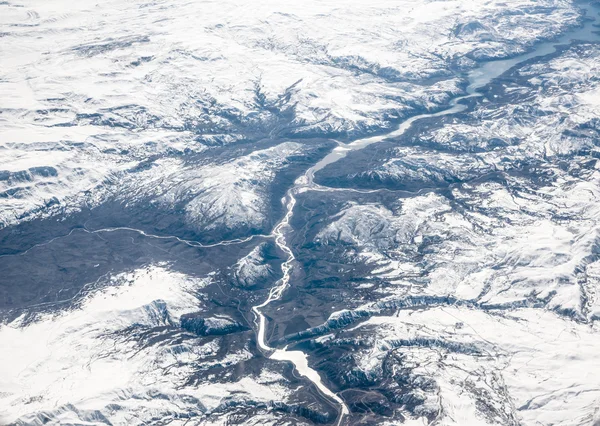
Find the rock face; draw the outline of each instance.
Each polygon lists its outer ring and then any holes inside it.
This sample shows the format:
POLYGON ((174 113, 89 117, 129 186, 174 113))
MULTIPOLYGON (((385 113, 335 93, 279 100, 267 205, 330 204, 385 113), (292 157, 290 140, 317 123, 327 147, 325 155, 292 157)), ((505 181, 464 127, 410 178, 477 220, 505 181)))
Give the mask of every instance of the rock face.
POLYGON ((67 1, 0 0, 0 348, 0 394, 0 424, 29 425, 401 425, 600 425, 600 327, 600 40, 597 7, 568 0, 360 0, 243 2, 239 0, 67 1), (264 316, 264 342, 259 341, 256 306, 264 316))
POLYGON ((202 313, 192 313, 183 315, 180 320, 182 328, 199 336, 220 336, 239 332, 244 330, 248 330, 248 327, 229 318, 223 318, 215 317, 203 318, 201 317, 202 313))

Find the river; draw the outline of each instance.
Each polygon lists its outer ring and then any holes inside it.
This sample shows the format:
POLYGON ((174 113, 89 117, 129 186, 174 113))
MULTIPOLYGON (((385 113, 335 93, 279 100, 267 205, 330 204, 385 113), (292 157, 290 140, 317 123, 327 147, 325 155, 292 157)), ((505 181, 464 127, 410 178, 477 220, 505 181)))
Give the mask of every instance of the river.
POLYGON ((260 309, 281 298, 289 284, 291 272, 295 258, 286 238, 296 201, 296 194, 313 189, 317 186, 313 183, 314 174, 325 167, 345 157, 349 152, 359 150, 387 139, 400 136, 409 129, 414 122, 421 119, 449 115, 463 111, 468 107, 460 102, 468 98, 482 96, 477 91, 504 73, 517 65, 534 58, 554 53, 557 46, 568 44, 575 40, 582 41, 600 41, 599 30, 595 25, 598 21, 598 8, 589 4, 580 4, 580 8, 586 12, 586 16, 594 18, 586 21, 584 25, 567 32, 556 40, 538 43, 532 51, 512 58, 485 62, 467 74, 468 84, 465 95, 454 98, 448 103, 448 108, 439 112, 416 115, 400 123, 397 129, 385 134, 356 140, 347 144, 340 144, 330 153, 306 171, 304 175, 298 178, 292 187, 288 190, 284 199, 286 214, 275 227, 272 234, 278 247, 288 257, 282 265, 283 276, 270 291, 266 301, 252 308, 256 317, 257 343, 262 352, 271 359, 291 362, 298 373, 310 380, 323 395, 338 404, 340 409, 336 424, 341 425, 349 413, 349 409, 343 400, 323 383, 318 372, 309 366, 306 354, 300 351, 290 351, 286 348, 276 349, 269 346, 266 340, 267 319, 260 309))

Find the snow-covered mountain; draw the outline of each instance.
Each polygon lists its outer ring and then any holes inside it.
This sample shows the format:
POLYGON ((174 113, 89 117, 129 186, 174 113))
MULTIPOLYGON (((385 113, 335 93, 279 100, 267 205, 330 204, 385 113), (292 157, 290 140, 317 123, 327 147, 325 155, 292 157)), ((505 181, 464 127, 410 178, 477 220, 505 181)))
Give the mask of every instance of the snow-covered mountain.
MULTIPOLYGON (((425 418, 445 424, 590 424, 598 422, 598 379, 588 372, 597 370, 598 271, 598 153, 600 105, 597 75, 600 53, 597 45, 577 44, 549 60, 542 58, 513 71, 487 87, 483 98, 470 112, 433 123, 424 120, 408 137, 383 143, 377 153, 354 152, 317 176, 317 181, 344 187, 381 188, 358 201, 337 200, 338 212, 330 216, 312 238, 318 253, 336 252, 333 258, 353 268, 350 294, 351 308, 330 314, 326 321, 296 336, 288 334, 289 341, 315 337, 315 356, 324 363, 346 341, 366 336, 359 350, 349 352, 345 364, 332 379, 341 389, 370 388, 374 406, 386 412, 398 405, 408 418, 425 418)), ((304 244, 305 258, 313 258, 315 247, 304 244)))
POLYGON ((303 136, 350 137, 383 130, 415 111, 438 108, 460 90, 461 80, 456 71, 473 67, 478 59, 514 55, 530 47, 537 40, 552 37, 577 22, 579 15, 571 2, 561 0, 496 2, 461 1, 397 2, 275 2, 252 3, 232 1, 83 2, 3 2, 0 23, 2 27, 2 69, 0 73, 2 152, 0 170, 6 171, 1 190, 5 198, 0 215, 3 227, 59 210, 63 215, 87 202, 84 194, 102 192, 102 188, 139 166, 242 141, 303 136))
POLYGON ((0 4, 0 424, 141 425, 307 424, 573 425, 600 424, 599 336, 600 298, 599 220, 600 42, 597 6, 564 0, 329 1, 117 1, 9 0, 0 4))

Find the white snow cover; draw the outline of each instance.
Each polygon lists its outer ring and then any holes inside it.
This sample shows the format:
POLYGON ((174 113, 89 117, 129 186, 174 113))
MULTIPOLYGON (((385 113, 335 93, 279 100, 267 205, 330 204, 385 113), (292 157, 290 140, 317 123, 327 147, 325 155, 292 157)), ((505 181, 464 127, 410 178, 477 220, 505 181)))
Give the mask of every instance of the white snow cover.
MULTIPOLYGON (((474 58, 507 56, 524 50, 536 40, 556 34, 578 18, 572 3, 565 0, 340 1, 116 1, 0 1, 0 227, 56 212, 69 213, 84 204, 97 205, 111 196, 130 203, 150 200, 169 210, 182 201, 187 220, 197 227, 260 227, 268 209, 268 187, 290 156, 302 153, 302 145, 291 140, 295 135, 354 136, 391 127, 391 122, 420 109, 434 109, 460 90, 460 79, 450 70, 471 68, 474 58), (184 156, 262 138, 278 139, 274 146, 219 161, 189 164, 184 156)), ((440 424, 471 424, 478 418, 477 395, 484 395, 501 412, 526 424, 593 424, 598 422, 598 342, 595 321, 600 316, 600 261, 589 262, 598 237, 600 175, 597 167, 587 170, 585 180, 556 168, 556 180, 532 191, 516 176, 509 183, 524 185, 520 192, 490 182, 466 184, 452 194, 468 208, 458 211, 440 195, 424 194, 391 205, 350 203, 317 237, 321 243, 352 242, 373 275, 390 281, 389 301, 409 295, 452 296, 489 306, 543 299, 548 310, 514 309, 502 315, 464 306, 435 307, 370 319, 364 325, 376 343, 368 352, 355 353, 361 369, 378 369, 385 353, 396 350, 416 376, 436 378, 436 392, 424 394, 423 413, 444 410, 440 424), (394 349, 396 339, 434 337, 441 343, 433 349, 414 345, 394 349), (478 350, 474 353, 444 350, 446 340, 478 350), (419 265, 413 259, 431 238, 438 238, 419 265)), ((42 424, 44 412, 51 413, 55 423, 98 424, 105 418, 114 424, 144 423, 175 413, 208 414, 226 398, 284 401, 289 394, 280 375, 267 371, 234 383, 184 386, 196 364, 210 365, 219 348, 218 342, 143 346, 127 336, 139 328, 175 324, 182 314, 202 309, 193 292, 209 282, 170 271, 166 265, 156 265, 114 277, 113 286, 89 294, 78 306, 25 323, 21 320, 0 326, 0 339, 10 350, 0 352, 0 424, 20 419, 27 424, 42 424)), ((589 146, 559 134, 598 115, 597 52, 585 56, 564 54, 542 70, 533 68, 522 73, 540 92, 530 103, 548 113, 524 124, 510 121, 522 105, 491 112, 481 110, 478 125, 451 124, 431 137, 452 149, 456 134, 478 135, 483 143, 498 135, 525 140, 517 147, 477 157, 477 164, 445 154, 424 158, 407 149, 415 164, 431 163, 462 178, 478 167, 503 169, 502 155, 533 159, 571 154, 589 146), (577 90, 559 90, 565 79, 574 83, 577 90)), ((397 175, 412 169, 390 160, 377 173, 397 175)), ((218 361, 230 366, 251 356, 245 350, 218 361)), ((270 419, 255 418, 254 424, 266 424, 270 419)), ((241 261, 238 272, 249 268, 241 261)))
POLYGON ((55 1, 27 0, 17 3, 10 1, 0 3, 0 169, 15 173, 1 181, 0 227, 56 210, 68 213, 82 204, 82 193, 118 182, 134 164, 178 150, 201 151, 209 144, 225 144, 240 140, 286 133, 340 133, 349 135, 390 127, 390 122, 416 108, 434 108, 458 90, 459 81, 448 66, 470 67, 473 58, 503 56, 520 52, 536 40, 554 35, 577 21, 578 14, 569 0, 526 0, 494 1, 464 0, 442 1, 404 0, 397 2, 359 0, 242 2, 238 0, 186 2, 181 0, 141 1, 55 1), (441 77, 432 84, 420 84, 427 77, 441 77), (52 168, 41 172, 34 167, 52 168))
MULTIPOLYGON (((131 335, 138 329, 178 324, 181 314, 200 310, 201 305, 194 293, 207 284, 210 279, 198 279, 170 271, 166 265, 155 265, 110 277, 110 286, 91 293, 77 306, 65 311, 41 315, 32 323, 22 324, 22 319, 0 326, 0 340, 6 350, 0 351, 0 423, 5 424, 20 419, 26 424, 42 424, 44 413, 51 414, 53 424, 104 424, 103 417, 113 424, 142 424, 156 418, 164 419, 176 413, 184 415, 202 415, 217 407, 227 397, 267 401, 284 399, 286 392, 277 374, 265 370, 257 377, 246 376, 238 382, 204 385, 184 385, 198 363, 206 359, 208 367, 219 349, 218 339, 203 344, 197 338, 175 343, 177 336, 165 336, 169 341, 162 344, 143 344, 131 335)), ((223 365, 234 364, 252 356, 248 351, 228 355, 218 361, 223 365)))
POLYGON ((554 313, 544 311, 516 310, 507 315, 493 314, 471 309, 455 307, 439 307, 415 311, 400 311, 397 316, 373 317, 356 328, 370 335, 375 335, 374 349, 357 355, 360 368, 367 372, 379 368, 395 339, 434 339, 440 343, 434 347, 412 345, 400 347, 394 351, 403 356, 403 366, 418 383, 418 376, 434 379, 436 387, 427 393, 423 410, 439 411, 439 425, 461 425, 512 424, 507 419, 529 425, 545 424, 566 425, 596 424, 598 420, 598 401, 600 397, 600 380, 594 372, 600 368, 600 361, 596 355, 600 349, 597 324, 592 326, 565 321, 554 313), (478 348, 479 353, 467 353, 443 348, 447 342, 478 348), (486 417, 477 405, 483 401, 507 417, 486 417))
POLYGON ((548 307, 571 313, 580 318, 594 319, 598 317, 599 306, 597 262, 590 263, 600 231, 598 220, 600 213, 598 209, 600 173, 594 169, 587 182, 579 182, 574 178, 556 187, 542 189, 548 198, 527 199, 522 193, 509 194, 502 185, 487 183, 454 191, 454 196, 465 203, 486 210, 490 215, 483 215, 476 210, 457 212, 443 196, 428 194, 399 202, 397 211, 374 205, 351 205, 317 235, 316 241, 329 245, 340 240, 355 245, 348 254, 349 259, 355 256, 372 266, 372 275, 403 285, 398 291, 402 295, 406 285, 429 294, 454 296, 466 300, 476 299, 485 304, 504 304, 532 299, 541 300, 549 298, 548 307), (417 263, 414 259, 425 237, 438 240, 417 263), (552 221, 557 212, 573 220, 552 221), (422 279, 414 282, 413 277, 421 275, 422 279))
MULTIPOLYGON (((600 48, 582 43, 548 62, 526 66, 520 73, 524 80, 507 80, 505 91, 525 94, 516 103, 482 104, 468 117, 447 122, 441 129, 419 135, 420 139, 439 144, 441 153, 428 146, 396 148, 377 173, 388 173, 399 181, 416 179, 436 181, 438 172, 456 179, 452 186, 440 178, 437 184, 452 196, 436 193, 408 194, 390 205, 350 202, 324 227, 315 240, 322 244, 353 244, 346 252, 348 259, 370 265, 372 277, 386 280, 380 299, 356 309, 373 315, 351 331, 365 337, 369 347, 354 355, 359 371, 381 373, 384 361, 400 359, 396 369, 422 403, 407 414, 415 424, 426 424, 425 415, 436 417, 437 424, 597 425, 600 420, 600 380, 598 373, 600 286, 598 243, 600 236, 600 165, 597 159, 597 132, 600 113, 597 72, 600 66, 600 48), (495 137, 512 143, 494 148, 485 145, 495 137), (401 301, 421 297, 414 308, 403 307, 401 301), (482 152, 469 152, 470 147, 482 148, 482 152), (397 164, 415 164, 419 167, 402 167, 397 164)), ((332 320, 347 312, 332 313, 332 320)))
MULTIPOLYGON (((427 266, 422 290, 432 294, 442 294, 494 304, 503 304, 530 299, 548 300, 548 307, 590 320, 598 317, 599 306, 595 254, 600 231, 600 166, 585 150, 595 150, 593 133, 586 133, 585 125, 593 126, 600 114, 600 98, 593 98, 599 87, 595 72, 600 66, 600 48, 581 44, 545 64, 528 66, 519 73, 533 82, 532 95, 526 102, 496 106, 485 103, 470 115, 477 119, 477 125, 456 120, 420 137, 459 151, 437 152, 428 148, 402 147, 394 149, 395 157, 365 173, 386 173, 400 181, 418 180, 432 188, 447 185, 437 172, 467 182, 452 186, 452 195, 462 208, 452 204, 446 197, 432 193, 401 199, 391 208, 375 204, 350 203, 317 235, 317 242, 330 243, 340 240, 354 244, 364 259, 373 264, 373 274, 400 284, 420 270, 415 261, 417 250, 426 238, 438 238, 418 264, 427 266), (538 166, 549 178, 538 183, 511 171, 526 161, 542 161, 538 166), (492 137, 519 142, 502 148, 488 149, 482 153, 464 153, 460 148, 469 143, 486 144, 492 137), (509 172, 502 175, 506 183, 485 179, 497 170, 509 172), (567 169, 559 165, 562 157, 570 163, 567 169), (396 162, 419 165, 405 168, 397 166, 396 162), (483 179, 469 182, 475 176, 483 179)), ((505 89, 523 90, 523 80, 505 89)))

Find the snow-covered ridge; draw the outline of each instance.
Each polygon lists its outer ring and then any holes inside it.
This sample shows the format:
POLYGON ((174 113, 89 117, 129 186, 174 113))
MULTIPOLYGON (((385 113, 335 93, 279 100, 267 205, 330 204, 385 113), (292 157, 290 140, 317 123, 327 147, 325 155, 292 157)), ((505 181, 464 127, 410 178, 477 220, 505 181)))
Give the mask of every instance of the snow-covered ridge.
POLYGON ((242 227, 258 229, 265 224, 270 196, 270 186, 273 182, 277 172, 289 162, 290 157, 302 155, 304 150, 301 144, 290 142, 285 142, 270 148, 255 151, 250 154, 223 163, 210 166, 199 164, 185 164, 181 159, 157 159, 152 167, 126 179, 114 195, 124 202, 133 203, 151 200, 158 208, 174 209, 178 206, 183 206, 187 223, 200 229, 212 229, 222 227, 229 229, 242 227))

